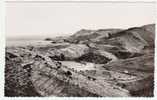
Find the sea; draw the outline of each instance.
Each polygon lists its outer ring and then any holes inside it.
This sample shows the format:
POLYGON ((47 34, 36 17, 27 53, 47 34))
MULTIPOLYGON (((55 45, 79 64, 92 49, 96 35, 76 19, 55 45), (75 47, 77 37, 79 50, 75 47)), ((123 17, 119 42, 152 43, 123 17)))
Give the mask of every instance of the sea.
POLYGON ((40 40, 36 39, 38 40, 34 40, 30 39, 31 40, 27 39, 23 39, 25 40, 6 40, 6 45, 7 47, 14 46, 22 46, 35 45, 44 45, 51 44, 51 41, 40 40))

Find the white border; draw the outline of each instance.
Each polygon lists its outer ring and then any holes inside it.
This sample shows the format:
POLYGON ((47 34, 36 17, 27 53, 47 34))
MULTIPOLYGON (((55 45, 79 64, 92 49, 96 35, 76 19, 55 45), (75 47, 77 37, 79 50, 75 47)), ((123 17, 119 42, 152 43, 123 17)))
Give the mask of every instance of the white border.
MULTIPOLYGON (((49 100, 79 100, 77 99, 84 100, 82 99, 91 100, 95 99, 104 100, 130 100, 134 99, 143 100, 149 99, 150 100, 157 100, 156 95, 157 97, 157 68, 155 68, 155 83, 154 97, 149 98, 139 97, 103 97, 99 98, 85 97, 79 97, 81 98, 75 97, 4 97, 4 74, 5 58, 4 60, 5 54, 5 2, 8 1, 6 2, 15 1, 78 1, 76 2, 81 1, 81 2, 84 1, 93 1, 95 2, 96 0, 6 0, 0 0, 0 100, 29 100, 27 99, 32 100, 44 100, 42 99, 49 100)), ((157 0, 97 0, 97 1, 99 2, 100 1, 115 2, 113 1, 128 2, 156 2, 157 0)), ((155 48, 155 67, 157 66, 157 48, 155 48)), ((157 47, 157 40, 155 37, 155 47, 157 47)), ((157 7, 157 2, 156 5, 157 7)), ((156 32, 157 34, 157 29, 156 32)), ((157 19, 157 16, 156 17, 157 19)), ((157 20, 156 21, 157 23, 157 20)))
POLYGON ((5 6, 3 0, 0 0, 0 96, 1 98, 4 94, 4 71, 5 61, 4 57, 5 53, 5 26, 4 28, 5 24, 5 6))
POLYGON ((157 0, 3 0, 6 1, 115 1, 113 2, 117 1, 121 1, 132 2, 140 2, 138 1, 145 2, 155 2, 157 0))

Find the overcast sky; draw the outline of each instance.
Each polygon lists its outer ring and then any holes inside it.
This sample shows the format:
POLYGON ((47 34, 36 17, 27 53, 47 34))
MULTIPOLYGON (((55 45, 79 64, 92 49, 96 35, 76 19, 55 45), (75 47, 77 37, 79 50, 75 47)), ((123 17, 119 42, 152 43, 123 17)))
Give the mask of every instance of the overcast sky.
POLYGON ((51 37, 65 35, 74 33, 79 30, 82 29, 95 29, 116 28, 127 28, 137 26, 142 26, 140 25, 155 23, 155 3, 7 3, 6 12, 6 36, 10 38, 11 36, 12 38, 19 37, 35 37, 39 36, 46 37, 51 37))

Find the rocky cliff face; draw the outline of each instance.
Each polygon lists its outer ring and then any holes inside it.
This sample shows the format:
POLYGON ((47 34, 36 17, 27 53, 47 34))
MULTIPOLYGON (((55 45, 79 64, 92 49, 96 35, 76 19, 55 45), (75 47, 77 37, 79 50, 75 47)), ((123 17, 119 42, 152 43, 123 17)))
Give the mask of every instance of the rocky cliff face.
POLYGON ((125 30, 121 29, 110 29, 88 30, 84 29, 77 32, 73 35, 69 37, 56 39, 55 42, 50 39, 49 41, 53 43, 49 45, 36 45, 24 46, 6 47, 6 56, 5 79, 5 95, 8 96, 63 96, 61 97, 70 96, 74 96, 85 97, 89 96, 96 97, 101 96, 99 97, 111 96, 109 97, 118 96, 153 96, 154 66, 154 47, 155 25, 151 24, 140 27, 136 27, 125 30))

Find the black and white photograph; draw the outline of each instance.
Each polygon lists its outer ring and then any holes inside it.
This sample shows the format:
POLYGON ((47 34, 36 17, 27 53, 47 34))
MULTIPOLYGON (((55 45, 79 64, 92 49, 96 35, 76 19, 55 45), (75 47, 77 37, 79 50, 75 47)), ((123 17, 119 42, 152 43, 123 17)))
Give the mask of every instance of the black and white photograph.
POLYGON ((5 39, 6 43, 5 48, 5 58, 4 81, 4 96, 7 97, 154 97, 154 82, 155 34, 155 29, 156 9, 155 11, 156 2, 130 2, 90 1, 52 1, 36 0, 32 1, 8 0, 5 4, 6 13, 5 18, 5 39))

